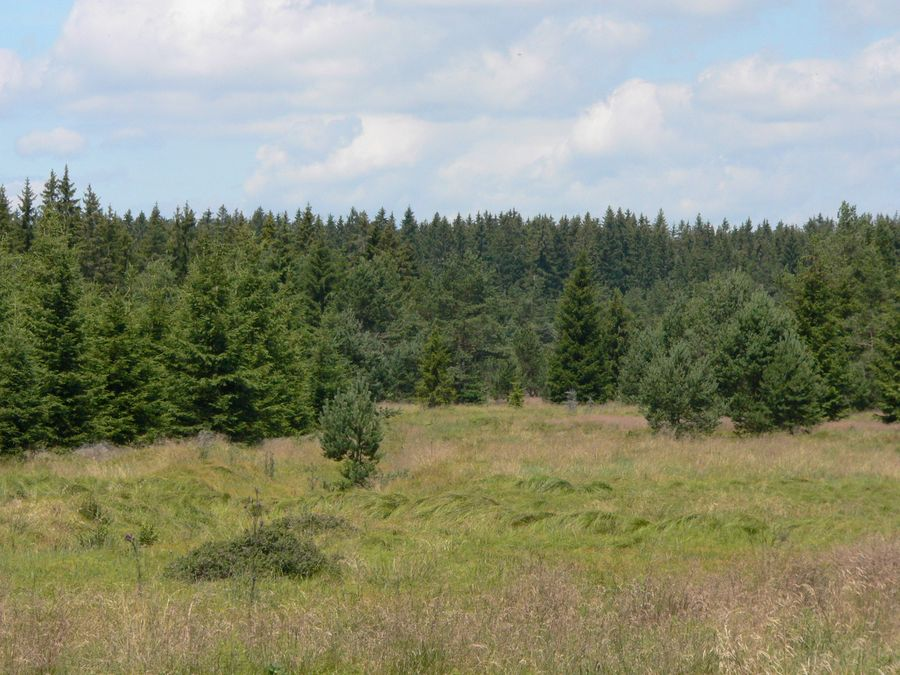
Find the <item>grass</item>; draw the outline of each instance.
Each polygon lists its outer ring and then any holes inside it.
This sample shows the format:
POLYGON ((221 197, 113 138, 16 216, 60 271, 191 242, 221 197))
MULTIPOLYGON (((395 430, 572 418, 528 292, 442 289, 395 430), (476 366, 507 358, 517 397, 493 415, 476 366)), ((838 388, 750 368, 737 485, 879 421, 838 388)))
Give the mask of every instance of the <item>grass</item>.
POLYGON ((103 453, 93 457, 48 455, 0 467, 0 672, 230 671, 235 672, 900 672, 900 431, 861 415, 802 434, 738 438, 724 430, 704 440, 652 436, 632 408, 610 405, 570 412, 530 400, 522 409, 488 406, 425 410, 407 405, 390 421, 381 476, 372 489, 335 492, 326 487, 339 476, 312 439, 270 441, 257 448, 239 448, 215 439, 103 453), (232 539, 251 527, 257 487, 268 524, 289 517, 330 560, 322 572, 308 578, 236 578, 189 584, 165 573, 173 561, 205 543, 232 539), (153 533, 140 551, 143 583, 138 587, 127 534, 153 533))

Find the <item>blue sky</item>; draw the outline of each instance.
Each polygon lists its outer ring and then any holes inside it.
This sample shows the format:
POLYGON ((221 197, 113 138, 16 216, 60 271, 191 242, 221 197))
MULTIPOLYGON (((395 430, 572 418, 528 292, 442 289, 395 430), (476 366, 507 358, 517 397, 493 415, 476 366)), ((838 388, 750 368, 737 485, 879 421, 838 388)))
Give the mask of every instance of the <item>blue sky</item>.
POLYGON ((843 198, 868 211, 896 212, 900 190, 900 3, 895 0, 337 0, 0 0, 0 181, 16 196, 26 176, 37 184, 66 162, 79 188, 89 183, 117 211, 149 209, 157 200, 165 212, 187 201, 198 211, 219 207, 292 211, 308 202, 321 212, 346 213, 350 207, 451 214, 515 208, 527 214, 602 212, 609 204, 652 214, 662 207, 671 218, 747 219, 798 222, 817 212, 834 213, 843 198))

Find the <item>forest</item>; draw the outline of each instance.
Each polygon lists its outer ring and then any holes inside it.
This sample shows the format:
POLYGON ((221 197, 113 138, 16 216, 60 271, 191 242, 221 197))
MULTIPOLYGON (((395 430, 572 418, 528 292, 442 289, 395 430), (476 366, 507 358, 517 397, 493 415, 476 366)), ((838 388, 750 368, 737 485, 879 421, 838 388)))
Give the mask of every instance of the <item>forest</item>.
POLYGON ((804 224, 690 221, 669 222, 662 211, 651 217, 612 206, 597 214, 524 217, 516 211, 468 215, 350 211, 340 216, 317 214, 309 204, 292 215, 259 209, 248 215, 225 208, 197 213, 187 204, 171 213, 115 213, 88 185, 80 194, 66 166, 61 175, 51 172, 38 195, 27 180, 20 195, 0 195, 0 454, 18 454, 30 449, 76 447, 88 443, 139 444, 211 431, 242 443, 312 431, 325 404, 354 380, 364 380, 379 400, 418 401, 427 406, 537 396, 553 402, 600 403, 614 399, 638 404, 653 429, 695 434, 708 433, 727 415, 738 433, 801 429, 860 410, 878 410, 885 422, 897 419, 900 376, 900 215, 862 213, 845 201, 833 216, 814 215, 804 224))

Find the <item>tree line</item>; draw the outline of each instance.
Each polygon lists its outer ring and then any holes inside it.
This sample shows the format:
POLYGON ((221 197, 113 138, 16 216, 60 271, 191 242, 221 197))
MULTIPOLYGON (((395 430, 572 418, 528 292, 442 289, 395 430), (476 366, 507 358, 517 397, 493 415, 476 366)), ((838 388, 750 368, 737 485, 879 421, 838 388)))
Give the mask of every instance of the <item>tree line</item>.
POLYGON ((307 205, 292 215, 258 209, 248 216, 224 207, 198 214, 186 203, 172 214, 115 212, 88 186, 79 194, 66 166, 60 177, 53 171, 37 195, 27 180, 21 194, 10 198, 0 186, 0 452, 11 453, 38 447, 71 447, 100 439, 125 444, 212 430, 246 442, 313 429, 327 402, 360 376, 378 399, 415 400, 431 405, 535 394, 553 401, 622 399, 639 402, 653 427, 698 432, 712 428, 721 415, 730 415, 741 432, 800 427, 856 409, 880 408, 886 420, 896 419, 898 403, 898 286, 899 216, 862 214, 843 202, 835 218, 815 216, 802 226, 695 221, 669 223, 662 211, 652 218, 621 209, 569 217, 523 217, 515 211, 420 219, 409 209, 398 219, 384 210, 323 217, 307 205))

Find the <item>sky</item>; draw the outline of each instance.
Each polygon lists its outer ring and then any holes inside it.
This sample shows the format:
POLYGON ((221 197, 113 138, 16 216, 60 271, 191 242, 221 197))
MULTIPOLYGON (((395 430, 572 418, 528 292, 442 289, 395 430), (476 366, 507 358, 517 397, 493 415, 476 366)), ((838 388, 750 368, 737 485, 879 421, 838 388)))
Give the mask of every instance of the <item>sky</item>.
POLYGON ((402 212, 410 205, 419 216, 515 209, 527 215, 601 213, 610 205, 652 215, 662 208, 671 221, 701 214, 713 222, 769 219, 801 224, 814 213, 834 214, 843 199, 864 211, 896 213, 900 202, 900 0, 207 0, 0 0, 0 181, 14 197, 28 176, 35 186, 67 164, 78 189, 89 185, 118 212, 148 210, 157 202, 166 214, 188 201, 196 212, 219 207, 293 212, 308 203, 321 213, 346 214, 350 208, 402 212))

